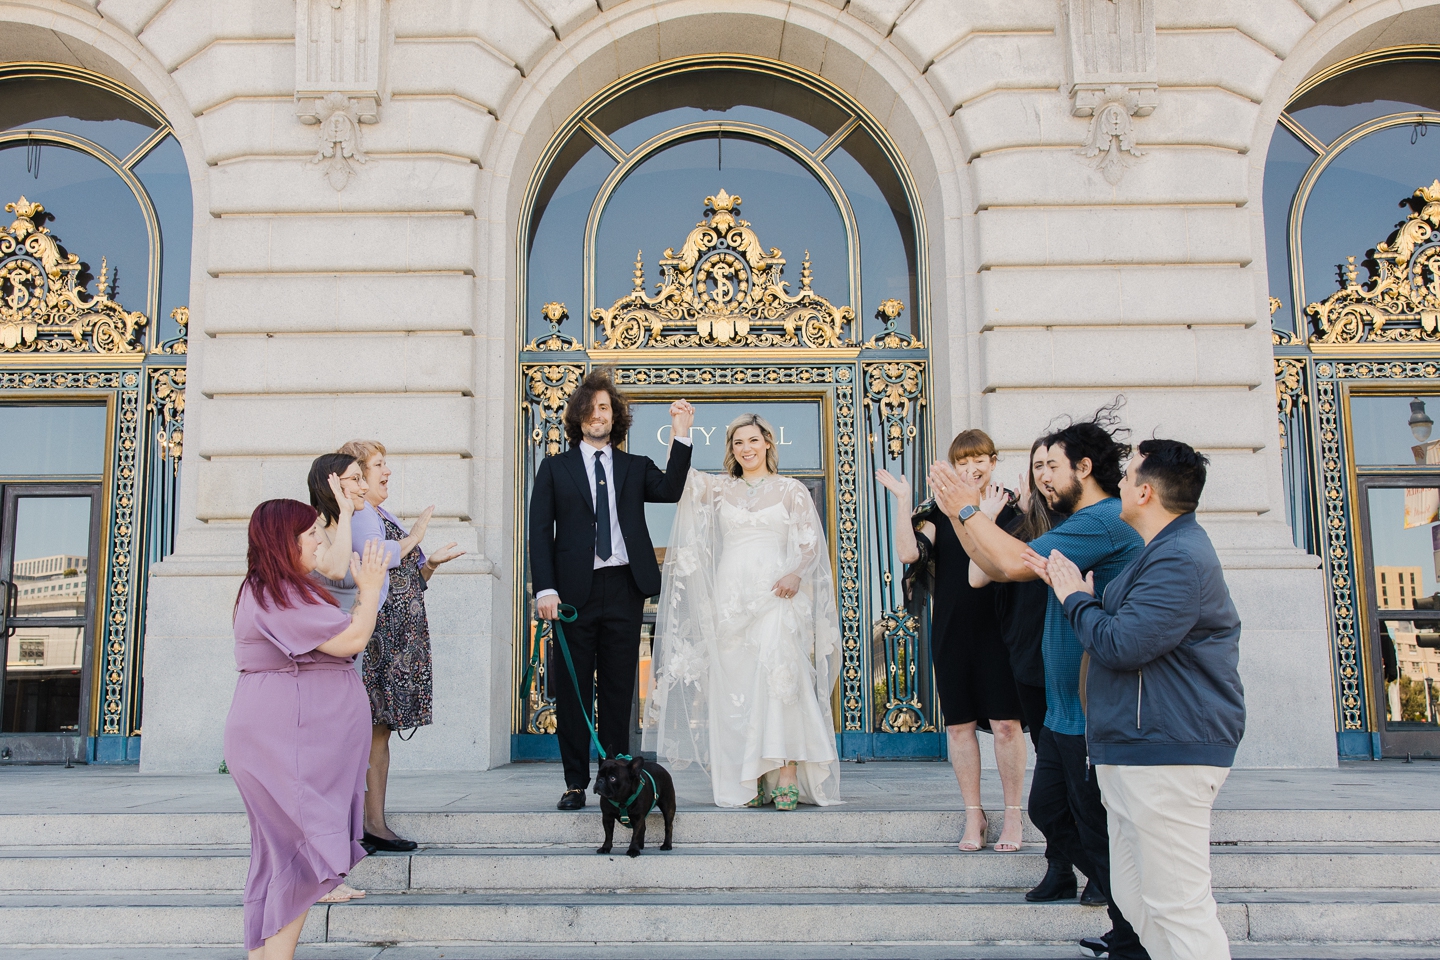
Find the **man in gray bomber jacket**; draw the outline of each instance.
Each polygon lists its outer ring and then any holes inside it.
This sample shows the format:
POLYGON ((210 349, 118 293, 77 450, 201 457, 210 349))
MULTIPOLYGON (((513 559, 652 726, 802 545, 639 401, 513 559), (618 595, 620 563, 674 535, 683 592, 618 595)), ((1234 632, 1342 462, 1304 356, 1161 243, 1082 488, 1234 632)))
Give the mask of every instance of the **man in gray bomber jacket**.
POLYGON ((1121 482, 1122 518, 1139 532, 1147 547, 1096 599, 1092 580, 1060 553, 1026 559, 1051 584, 1090 660, 1084 682, 1088 749, 1108 815, 1113 898, 1153 957, 1229 959, 1229 948, 1210 888, 1209 841, 1212 804, 1228 773, 1244 728, 1243 691, 1238 672, 1240 619, 1228 592, 1219 558, 1194 513, 1205 482, 1207 459, 1185 443, 1171 440, 1142 441, 1121 482))

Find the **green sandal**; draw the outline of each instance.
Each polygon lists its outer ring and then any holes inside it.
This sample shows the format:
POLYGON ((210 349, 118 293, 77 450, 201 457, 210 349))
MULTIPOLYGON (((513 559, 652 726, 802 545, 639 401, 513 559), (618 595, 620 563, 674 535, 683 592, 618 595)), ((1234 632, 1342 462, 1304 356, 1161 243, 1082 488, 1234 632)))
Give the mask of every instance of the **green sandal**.
POLYGON ((763 786, 757 786, 757 795, 744 805, 748 808, 759 808, 769 803, 769 799, 763 786))
POLYGON ((782 811, 796 811, 799 801, 799 795, 798 786, 793 785, 777 789, 773 795, 776 809, 782 811))

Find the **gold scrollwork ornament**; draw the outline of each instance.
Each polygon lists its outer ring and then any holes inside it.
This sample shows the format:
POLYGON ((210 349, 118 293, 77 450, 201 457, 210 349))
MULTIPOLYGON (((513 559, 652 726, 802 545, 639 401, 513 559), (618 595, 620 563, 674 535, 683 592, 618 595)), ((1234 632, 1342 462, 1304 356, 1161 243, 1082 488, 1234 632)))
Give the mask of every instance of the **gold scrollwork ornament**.
POLYGON ((16 216, 9 226, 0 225, 0 353, 73 353, 90 352, 115 356, 142 352, 141 330, 148 321, 144 313, 127 311, 109 297, 108 265, 103 257, 93 296, 79 280, 83 266, 76 255, 65 253, 43 222, 44 206, 22 196, 4 208, 16 216))
POLYGON ((526 367, 526 398, 535 409, 535 425, 531 433, 531 442, 544 448, 546 456, 553 456, 563 451, 564 436, 563 411, 568 400, 580 383, 584 373, 583 366, 570 364, 535 364, 526 367))
POLYGON ((1371 279, 1360 283, 1354 256, 1347 257, 1344 287, 1324 300, 1307 305, 1305 313, 1316 319, 1321 332, 1310 341, 1318 344, 1413 343, 1440 341, 1440 237, 1433 236, 1440 223, 1440 178, 1429 186, 1418 188, 1411 197, 1411 212, 1387 240, 1375 246, 1371 279))
POLYGON ((725 347, 792 347, 821 349, 855 346, 850 336, 855 314, 850 306, 836 306, 812 289, 813 275, 808 250, 802 264, 799 290, 792 294, 782 276, 785 260, 778 248, 765 249, 748 221, 739 218, 741 198, 722 190, 705 198, 705 216, 690 233, 678 252, 668 247, 659 263, 663 275, 653 296, 646 293, 643 253, 637 252, 631 292, 606 308, 595 307, 590 316, 603 335, 597 346, 602 349, 725 347))

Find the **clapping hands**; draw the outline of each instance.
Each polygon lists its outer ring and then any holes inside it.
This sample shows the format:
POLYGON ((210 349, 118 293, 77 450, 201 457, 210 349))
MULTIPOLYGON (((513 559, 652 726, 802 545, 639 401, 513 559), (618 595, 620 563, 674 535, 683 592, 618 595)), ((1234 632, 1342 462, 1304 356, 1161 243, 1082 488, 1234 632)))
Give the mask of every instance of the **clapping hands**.
POLYGON ((1095 593, 1093 571, 1082 575, 1077 565, 1058 550, 1053 550, 1048 559, 1028 547, 1023 558, 1026 565, 1042 580, 1051 586, 1058 600, 1063 603, 1068 596, 1076 592, 1082 592, 1094 597, 1095 593))
POLYGON ((361 591, 372 592, 378 595, 384 579, 388 574, 386 550, 382 542, 376 539, 370 539, 365 545, 363 553, 352 553, 350 571, 357 586, 361 591))

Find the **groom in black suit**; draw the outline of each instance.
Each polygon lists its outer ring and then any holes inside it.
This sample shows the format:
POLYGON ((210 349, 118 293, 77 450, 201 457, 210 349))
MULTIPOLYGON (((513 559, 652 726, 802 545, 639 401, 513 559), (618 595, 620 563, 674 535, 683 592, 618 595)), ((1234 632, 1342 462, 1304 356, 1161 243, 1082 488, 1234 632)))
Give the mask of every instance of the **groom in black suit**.
POLYGON ((598 738, 609 756, 630 753, 630 717, 635 688, 644 600, 661 592, 661 577, 643 512, 645 502, 676 503, 682 496, 691 460, 690 430, 694 419, 694 408, 683 399, 671 404, 672 440, 667 465, 663 473, 648 457, 632 455, 612 446, 626 438, 631 421, 628 402, 603 371, 589 374, 567 403, 563 421, 571 449, 543 460, 536 474, 530 507, 530 563, 538 618, 554 621, 561 601, 576 607, 578 620, 565 625, 565 635, 578 678, 580 699, 553 641, 548 662, 555 675, 550 686, 556 697, 557 735, 567 788, 556 807, 561 810, 582 810, 590 780, 590 739, 584 713, 599 693, 596 722, 598 738))

